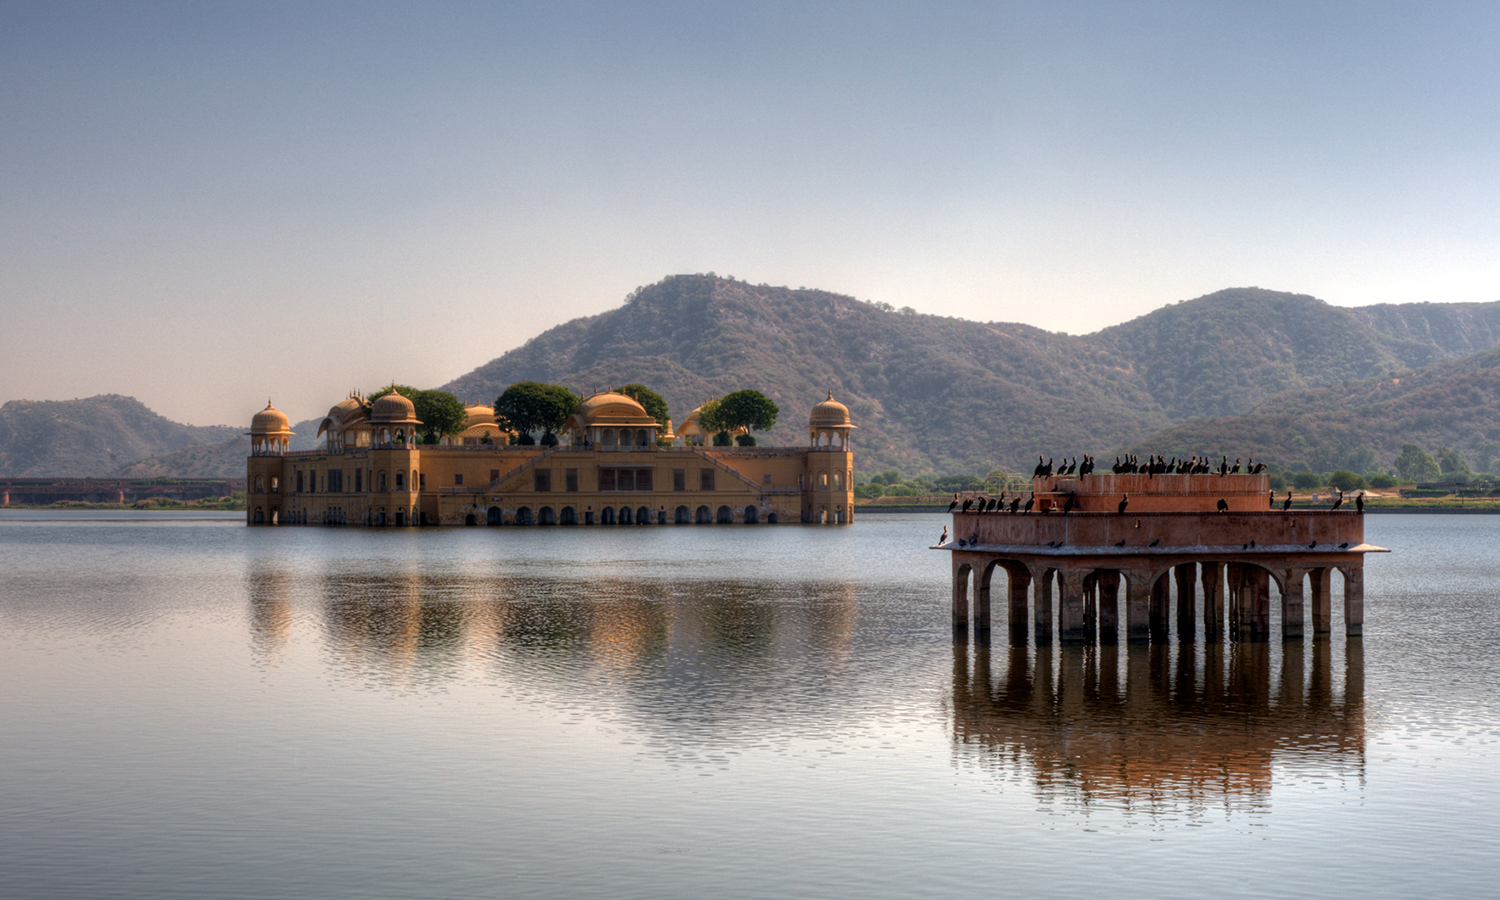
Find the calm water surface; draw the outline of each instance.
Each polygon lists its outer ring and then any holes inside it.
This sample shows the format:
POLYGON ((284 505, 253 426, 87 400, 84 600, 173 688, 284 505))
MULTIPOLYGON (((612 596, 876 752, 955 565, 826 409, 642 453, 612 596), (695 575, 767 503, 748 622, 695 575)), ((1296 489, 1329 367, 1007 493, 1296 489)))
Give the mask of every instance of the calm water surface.
POLYGON ((1 512, 0 530, 0 897, 809 897, 1094 896, 1461 897, 1490 895, 1500 870, 1500 516, 1369 516, 1367 538, 1396 552, 1367 558, 1365 638, 1314 643, 1035 651, 955 645, 948 630, 948 558, 928 549, 946 516, 867 514, 854 527, 654 527, 406 530, 246 529, 237 516, 1 512))

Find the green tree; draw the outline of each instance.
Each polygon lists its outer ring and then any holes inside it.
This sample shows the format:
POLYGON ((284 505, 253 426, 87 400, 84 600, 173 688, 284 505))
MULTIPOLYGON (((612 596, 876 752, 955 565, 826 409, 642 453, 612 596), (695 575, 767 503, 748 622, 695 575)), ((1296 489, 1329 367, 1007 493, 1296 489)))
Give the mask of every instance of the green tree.
POLYGON ((1441 476, 1442 472, 1436 460, 1415 443, 1405 443, 1395 462, 1395 469, 1402 482, 1411 483, 1437 481, 1441 476))
POLYGON ((1472 479, 1472 473, 1467 462, 1463 456, 1456 451, 1446 447, 1438 447, 1437 452, 1437 457, 1442 474, 1448 477, 1443 480, 1456 481, 1466 481, 1472 479))
POLYGON ((1291 480, 1293 487, 1304 490, 1316 488, 1322 485, 1323 481, 1322 477, 1314 473, 1308 472, 1298 472, 1293 475, 1291 480))
POLYGON ((779 412, 779 407, 758 390, 744 389, 727 395, 718 402, 725 429, 730 430, 741 428, 754 431, 767 431, 774 428, 779 412))
POLYGON ((530 437, 533 432, 541 431, 546 435, 553 435, 567 420, 581 400, 565 387, 534 382, 519 382, 509 386, 496 400, 494 407, 496 414, 503 417, 521 436, 520 443, 533 443, 530 437))
POLYGON ((1395 487, 1398 483, 1395 477, 1384 473, 1371 476, 1368 480, 1369 486, 1376 489, 1385 489, 1395 487))
POLYGON ((713 446, 728 446, 730 442, 728 431, 729 426, 723 414, 721 401, 715 399, 704 402, 699 408, 699 426, 705 434, 713 434, 713 446))
POLYGON ((658 393, 646 386, 638 383, 631 383, 618 388, 617 392, 637 400, 647 412, 656 420, 663 431, 667 428, 669 420, 668 404, 658 393))
POLYGON ((1356 473, 1346 470, 1337 470, 1329 476, 1328 483, 1341 491, 1351 491, 1362 490, 1367 487, 1365 479, 1356 473))

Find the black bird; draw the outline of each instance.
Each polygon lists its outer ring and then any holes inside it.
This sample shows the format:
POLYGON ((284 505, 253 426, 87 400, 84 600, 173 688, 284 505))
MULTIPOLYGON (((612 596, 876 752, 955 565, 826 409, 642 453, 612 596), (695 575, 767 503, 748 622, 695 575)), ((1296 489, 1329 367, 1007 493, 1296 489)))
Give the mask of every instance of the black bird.
POLYGON ((948 542, 948 529, 946 525, 943 528, 942 533, 938 541, 939 546, 948 542))
POLYGON ((1237 458, 1236 462, 1230 471, 1230 474, 1239 474, 1241 467, 1241 460, 1237 458))
POLYGON ((1033 477, 1038 477, 1044 474, 1044 465, 1042 457, 1039 454, 1039 460, 1037 465, 1034 470, 1033 477))
POLYGON ((1256 543, 1253 539, 1249 544, 1250 548, 1256 548, 1256 543))
POLYGON ((1113 467, 1113 473, 1118 474, 1125 472, 1125 466, 1121 461, 1119 456, 1117 456, 1116 461, 1113 467))
POLYGON ((1159 538, 1152 541, 1148 546, 1153 548, 1158 546, 1160 542, 1159 538))
POLYGON ((1115 544, 1116 547, 1124 547, 1127 542, 1123 539, 1115 544))
POLYGON ((1344 550, 1348 548, 1348 543, 1346 542, 1339 545, 1339 550, 1344 550))
POLYGON ((1224 456, 1220 465, 1218 474, 1221 476, 1227 475, 1229 468, 1226 456, 1224 456))
POLYGON ((1250 545, 1247 543, 1242 545, 1242 550, 1248 550, 1250 545))
POLYGON ((1343 501, 1343 492, 1340 490, 1338 497, 1334 501, 1329 510, 1331 511, 1337 510, 1341 505, 1343 501))
POLYGON ((1051 476, 1054 472, 1054 462, 1052 458, 1049 458, 1046 465, 1043 470, 1042 474, 1045 476, 1051 476))
POLYGON ((1317 543, 1318 542, 1314 541, 1307 545, 1307 549, 1314 549, 1317 545, 1317 543))
POLYGON ((1268 508, 1274 509, 1275 505, 1275 490, 1270 490, 1268 500, 1268 508))
POLYGON ((1226 500, 1221 498, 1217 502, 1217 511, 1221 513, 1227 512, 1229 508, 1226 500))
POLYGON ((1287 496, 1283 502, 1282 507, 1282 511, 1288 511, 1292 503, 1292 493, 1291 489, 1288 489, 1287 496))
POLYGON ((1070 492, 1062 510, 1065 515, 1073 510, 1075 506, 1076 493, 1070 492))
POLYGON ((1019 507, 1021 500, 1018 494, 1016 497, 1012 499, 1009 509, 1009 513, 1015 514, 1019 507))
POLYGON ((1121 515, 1125 514, 1129 501, 1128 493, 1124 493, 1117 507, 1117 514, 1121 515))
POLYGON ((1035 501, 1034 492, 1027 500, 1023 508, 1023 513, 1028 513, 1032 511, 1035 501))
POLYGON ((956 492, 953 499, 948 508, 948 512, 951 513, 959 504, 959 496, 956 492))
POLYGON ((1356 497, 1355 504, 1356 502, 1356 513, 1362 514, 1364 506, 1363 496, 1365 491, 1361 491, 1356 497))
POLYGON ((970 546, 977 545, 978 541, 978 536, 976 531, 975 533, 971 534, 969 538, 969 542, 970 546))
POLYGON ((973 501, 971 497, 964 500, 960 512, 967 513, 972 505, 973 501))
POLYGON ((963 539, 959 539, 956 544, 961 548, 967 545, 963 539))

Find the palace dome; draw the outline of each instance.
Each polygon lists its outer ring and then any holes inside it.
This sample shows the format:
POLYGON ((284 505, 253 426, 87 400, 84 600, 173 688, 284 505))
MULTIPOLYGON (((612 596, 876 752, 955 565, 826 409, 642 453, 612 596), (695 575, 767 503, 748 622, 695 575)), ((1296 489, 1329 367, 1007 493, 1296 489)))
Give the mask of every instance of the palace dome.
POLYGON ((393 391, 375 400, 372 405, 370 418, 371 422, 390 423, 417 423, 414 405, 411 400, 400 394, 393 391))
POLYGON ((251 435, 257 435, 290 433, 288 416, 276 409, 268 398, 268 406, 253 417, 251 427, 251 435))
POLYGON ((613 391, 594 394, 580 402, 569 419, 573 427, 656 427, 658 423, 636 399, 613 391))
POLYGON ((849 410, 846 406, 833 399, 831 391, 829 391, 828 398, 814 406, 809 416, 809 428, 825 428, 852 427, 849 410))
POLYGON ((491 406, 478 404, 465 407, 465 429, 481 425, 497 425, 496 413, 491 406))

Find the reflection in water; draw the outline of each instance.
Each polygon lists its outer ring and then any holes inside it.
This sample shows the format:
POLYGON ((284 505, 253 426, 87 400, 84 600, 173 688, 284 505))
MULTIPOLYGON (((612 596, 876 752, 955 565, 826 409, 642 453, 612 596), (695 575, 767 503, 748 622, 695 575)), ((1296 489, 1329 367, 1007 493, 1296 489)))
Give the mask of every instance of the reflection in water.
POLYGON ((260 653, 273 653, 282 649, 290 638, 293 624, 292 610, 294 578, 288 567, 274 560, 255 560, 247 574, 247 592, 250 604, 250 624, 253 646, 260 653))
POLYGON ((953 695, 954 744, 960 760, 995 769, 1000 776, 1032 785, 1042 800, 1080 806, 1112 806, 1154 814, 1201 810, 1215 804, 1248 809, 1268 803, 1275 773, 1293 771, 1304 776, 1364 776, 1363 650, 1356 637, 1344 649, 1342 689, 1335 685, 1333 651, 1329 641, 1286 644, 1273 685, 1272 648, 1264 643, 1190 645, 1137 647, 995 648, 954 644, 953 695))

